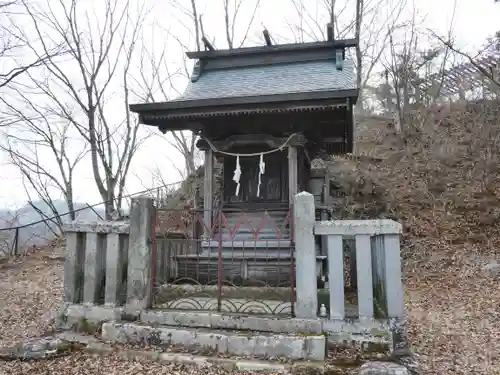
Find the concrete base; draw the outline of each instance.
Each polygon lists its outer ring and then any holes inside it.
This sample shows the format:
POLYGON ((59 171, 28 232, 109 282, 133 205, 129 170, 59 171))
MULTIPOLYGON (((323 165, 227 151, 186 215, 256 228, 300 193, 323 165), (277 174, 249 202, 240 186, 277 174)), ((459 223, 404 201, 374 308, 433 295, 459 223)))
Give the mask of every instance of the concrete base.
MULTIPOLYGON (((125 307, 101 306, 77 304, 70 304, 66 303, 61 306, 56 319, 56 325, 58 329, 69 330, 87 330, 88 326, 98 328, 100 328, 101 324, 108 321, 123 320, 126 316, 125 307)), ((138 313, 131 318, 135 320, 138 318, 139 314, 138 313)))
MULTIPOLYGON (((368 319, 358 320, 354 319, 334 320, 317 318, 313 319, 302 319, 261 315, 233 314, 203 311, 161 310, 146 310, 132 313, 127 311, 124 307, 73 305, 69 304, 63 306, 58 317, 58 327, 64 329, 75 329, 96 331, 107 322, 112 322, 108 332, 124 332, 112 327, 124 325, 114 322, 129 322, 138 327, 157 327, 164 326, 168 332, 179 331, 184 335, 188 332, 197 332, 197 328, 207 336, 218 336, 221 329, 239 331, 225 334, 226 338, 233 335, 244 338, 253 346, 261 340, 265 343, 268 337, 293 337, 305 344, 304 338, 321 336, 323 343, 327 342, 331 345, 346 344, 354 342, 383 344, 388 345, 396 356, 403 355, 398 345, 405 340, 398 337, 398 332, 404 332, 402 322, 396 325, 393 321, 368 319)), ((227 339, 225 343, 227 349, 227 339)))
MULTIPOLYGON (((167 353, 148 350, 142 350, 119 348, 100 343, 94 343, 89 345, 84 349, 86 352, 103 356, 112 354, 124 359, 133 361, 140 359, 166 364, 176 363, 205 369, 214 367, 221 368, 230 372, 248 372, 296 374, 302 374, 306 373, 312 375, 324 373, 324 362, 296 361, 285 363, 281 363, 270 361, 227 358, 214 357, 175 353, 167 353)), ((208 374, 213 371, 208 370, 208 374)))
POLYGON ((156 346, 178 346, 188 349, 215 352, 221 354, 237 356, 246 356, 254 358, 282 357, 294 360, 304 360, 323 361, 325 357, 326 340, 324 335, 316 335, 304 336, 261 334, 256 333, 252 335, 227 331, 212 331, 200 329, 193 329, 170 327, 155 327, 131 323, 108 322, 102 325, 102 340, 126 344, 127 343, 144 344, 156 346))

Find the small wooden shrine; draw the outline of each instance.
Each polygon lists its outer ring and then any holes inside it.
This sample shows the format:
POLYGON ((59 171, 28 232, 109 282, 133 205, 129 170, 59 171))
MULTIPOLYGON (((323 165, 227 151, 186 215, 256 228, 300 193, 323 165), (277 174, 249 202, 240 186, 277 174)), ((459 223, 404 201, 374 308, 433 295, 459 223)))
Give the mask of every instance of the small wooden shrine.
POLYGON ((221 235, 212 232, 212 238, 206 238, 198 257, 216 252, 222 238, 222 248, 230 251, 233 264, 235 257, 245 258, 245 248, 253 249, 252 259, 256 259, 255 251, 260 251, 267 260, 272 253, 277 259, 291 247, 290 226, 287 220, 294 195, 302 190, 311 191, 311 160, 322 155, 351 152, 353 145, 353 108, 358 95, 354 65, 346 56, 346 49, 356 45, 355 40, 335 40, 330 32, 327 41, 309 43, 272 45, 265 31, 266 45, 228 50, 216 50, 205 40, 206 51, 187 52, 188 58, 196 60, 188 87, 179 98, 165 102, 130 105, 131 111, 138 113, 141 124, 158 127, 162 132, 189 130, 199 137, 197 147, 205 152, 204 195, 203 203, 205 224, 210 227, 217 213, 222 211, 229 226, 238 227, 236 234, 224 229, 221 235), (223 165, 223 182, 221 192, 214 194, 214 158, 223 165), (243 211, 254 224, 254 230, 249 230, 245 223, 237 223, 243 211), (273 218, 262 225, 263 214, 273 218), (258 240, 254 237, 258 226, 258 240))

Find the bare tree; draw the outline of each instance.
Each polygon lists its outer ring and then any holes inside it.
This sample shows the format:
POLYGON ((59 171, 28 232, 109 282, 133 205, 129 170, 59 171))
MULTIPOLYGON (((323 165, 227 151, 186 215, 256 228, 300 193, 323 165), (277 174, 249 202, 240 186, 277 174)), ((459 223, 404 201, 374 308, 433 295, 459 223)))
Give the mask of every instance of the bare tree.
POLYGON ((21 0, 35 34, 36 40, 23 32, 23 40, 33 53, 39 57, 48 56, 43 60, 43 71, 46 75, 30 75, 31 82, 43 96, 50 115, 68 123, 89 144, 92 170, 97 188, 105 204, 106 218, 110 218, 114 212, 120 212, 126 180, 132 159, 137 149, 143 140, 138 134, 139 124, 129 111, 128 107, 130 100, 129 76, 134 52, 141 34, 141 26, 147 13, 142 6, 135 14, 128 1, 106 0, 98 3, 103 9, 95 10, 76 0, 46 1, 46 10, 35 10, 25 0, 21 0), (67 52, 69 60, 50 55, 52 41, 60 43, 67 52), (113 108, 113 97, 117 97, 120 102, 113 108))
MULTIPOLYGON (((27 47, 25 42, 18 32, 15 21, 16 12, 18 11, 21 4, 21 0, 8 0, 6 1, 0 1, 0 66, 2 67, 0 71, 0 89, 5 88, 30 69, 41 66, 46 59, 60 55, 63 51, 60 45, 55 45, 44 53, 34 57, 27 55, 27 47)), ((8 125, 8 122, 3 124, 0 121, 0 125, 8 125)))
POLYGON ((330 22, 334 27, 335 35, 338 39, 344 37, 352 31, 353 27, 353 22, 344 24, 339 21, 346 12, 348 2, 343 3, 341 8, 337 8, 338 4, 336 0, 323 0, 315 3, 314 8, 311 2, 306 2, 303 0, 291 0, 291 3, 298 19, 297 22, 287 22, 287 26, 291 33, 295 42, 304 42, 313 40, 317 41, 325 39, 325 22, 330 22))
POLYGON ((43 108, 23 92, 17 90, 17 98, 22 100, 15 105, 4 98, 0 100, 11 113, 12 117, 17 119, 16 124, 6 129, 0 149, 6 152, 12 164, 17 167, 23 179, 25 191, 30 205, 42 218, 46 219, 48 229, 58 236, 62 233, 62 227, 65 217, 61 216, 60 208, 54 203, 54 199, 62 196, 66 204, 67 219, 75 220, 74 184, 75 170, 80 161, 84 158, 88 151, 88 144, 84 142, 75 142, 71 140, 74 130, 69 122, 47 114, 43 108), (43 210, 33 201, 43 202, 49 211, 43 210))
MULTIPOLYGON (((361 89, 362 87, 362 58, 363 58, 361 46, 361 32, 363 17, 365 1, 363 0, 356 0, 355 25, 355 38, 357 43, 356 48, 356 55, 357 77, 356 79, 357 87, 361 89)), ((362 103, 362 100, 359 101, 362 103)))
MULTIPOLYGON (((153 48, 149 51, 148 47, 143 44, 141 52, 138 73, 133 79, 135 88, 133 91, 134 95, 142 102, 156 102, 169 100, 171 97, 170 90, 179 95, 181 92, 176 90, 175 77, 182 77, 187 79, 188 73, 187 63, 185 60, 183 69, 177 69, 172 72, 165 42, 163 49, 153 48)), ((179 168, 173 163, 172 163, 183 179, 196 172, 197 151, 195 144, 196 144, 196 136, 190 132, 180 131, 172 131, 168 133, 166 140, 173 147, 182 155, 184 162, 184 169, 179 168), (167 138, 171 135, 172 139, 167 138)))
POLYGON ((353 35, 358 42, 355 55, 357 84, 360 89, 358 103, 363 104, 363 93, 368 84, 374 70, 378 65, 388 45, 390 33, 397 27, 403 11, 407 4, 407 0, 356 0, 354 19, 349 14, 349 6, 353 3, 349 1, 325 0, 318 2, 307 2, 303 0, 291 0, 298 19, 297 23, 287 22, 296 42, 303 42, 307 40, 327 40, 325 22, 334 24, 335 38, 339 39, 353 35))
MULTIPOLYGON (((135 83, 139 88, 133 93, 144 102, 165 101, 171 99, 172 94, 181 96, 182 92, 177 86, 178 78, 185 82, 191 74, 190 64, 183 52, 193 49, 200 50, 204 38, 208 39, 203 26, 203 14, 199 13, 197 0, 191 0, 189 5, 177 0, 173 0, 172 4, 175 10, 184 15, 187 21, 181 18, 180 22, 184 29, 194 42, 194 47, 184 38, 180 38, 178 34, 165 29, 167 35, 175 40, 181 48, 183 54, 181 67, 172 71, 166 44, 160 50, 157 45, 149 47, 143 44, 139 70, 140 74, 135 79, 135 83)), ((239 24, 239 18, 242 7, 247 0, 221 0, 224 17, 224 38, 228 48, 241 47, 247 40, 261 1, 255 0, 250 5, 252 10, 246 23, 239 24), (238 30, 242 30, 241 36, 237 36, 238 30)), ((183 131, 170 131, 167 140, 184 158, 184 172, 176 168, 183 178, 194 175, 201 158, 196 147, 197 135, 183 131)))
POLYGON ((385 73, 391 77, 396 99, 396 106, 397 114, 396 129, 399 134, 402 131, 401 126, 405 116, 405 111, 408 111, 410 100, 411 79, 414 78, 415 71, 414 66, 416 62, 418 41, 415 22, 410 22, 404 27, 408 32, 408 36, 403 39, 401 49, 397 52, 394 40, 393 33, 390 34, 390 62, 385 73))
MULTIPOLYGON (((234 48, 235 38, 235 31, 238 24, 237 20, 241 7, 246 0, 223 0, 224 20, 225 30, 227 46, 230 50, 234 48)), ((260 5, 260 0, 256 0, 254 4, 252 13, 249 20, 246 25, 242 27, 243 35, 240 39, 239 47, 243 46, 247 39, 252 25, 260 5)))

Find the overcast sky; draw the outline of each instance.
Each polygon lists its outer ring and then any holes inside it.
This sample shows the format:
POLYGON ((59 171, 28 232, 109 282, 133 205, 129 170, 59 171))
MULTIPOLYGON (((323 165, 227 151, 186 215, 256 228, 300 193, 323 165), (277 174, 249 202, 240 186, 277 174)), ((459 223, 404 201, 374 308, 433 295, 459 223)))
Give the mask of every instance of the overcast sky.
MULTIPOLYGON (((490 36, 499 29, 500 5, 492 0, 417 0, 419 17, 424 19, 423 26, 443 35, 447 34, 455 7, 453 30, 457 45, 465 50, 474 52, 490 36)), ((181 178, 171 163, 175 163, 182 169, 182 159, 165 141, 165 136, 159 135, 148 140, 136 155, 129 176, 127 187, 129 193, 140 191, 155 185, 150 171, 157 167, 161 170, 164 180, 168 182, 177 181, 181 178)), ((264 26, 275 36, 279 35, 281 41, 292 37, 288 25, 296 23, 296 14, 290 4, 290 0, 262 0, 260 8, 255 17, 246 45, 261 43, 260 33, 264 26)), ((155 21, 163 29, 174 30, 178 37, 193 46, 188 33, 180 24, 187 21, 180 12, 168 6, 164 0, 146 0, 148 6, 152 7, 155 21)), ((222 0, 206 0, 200 2, 199 11, 203 16, 205 31, 210 38, 215 37, 215 45, 219 48, 225 47, 224 36, 222 0)), ((0 206, 21 206, 26 200, 26 196, 20 187, 21 181, 19 175, 15 169, 7 165, 5 155, 2 155, 2 173, 3 181, 0 197, 0 206)), ((94 183, 89 160, 79 168, 75 185, 76 200, 91 203, 99 202, 100 198, 94 183)), ((236 28, 236 40, 240 41, 250 17, 254 1, 247 0, 247 6, 240 11, 241 29, 236 28)), ((173 46, 169 50, 173 65, 181 63, 181 49, 170 40, 173 46)), ((159 44, 166 43, 160 37, 165 34, 157 30, 154 43, 159 44)), ((305 4, 312 7, 319 1, 316 0, 304 0, 305 4)), ((175 84, 181 91, 187 82, 180 81, 175 84)), ((348 8, 345 18, 352 17, 354 9, 348 8)), ((188 7, 191 0, 177 0, 188 7)), ((323 13, 322 18, 326 22, 327 15, 323 13)), ((346 0, 354 4, 355 0, 346 0)), ((406 13, 407 18, 411 12, 406 13)))

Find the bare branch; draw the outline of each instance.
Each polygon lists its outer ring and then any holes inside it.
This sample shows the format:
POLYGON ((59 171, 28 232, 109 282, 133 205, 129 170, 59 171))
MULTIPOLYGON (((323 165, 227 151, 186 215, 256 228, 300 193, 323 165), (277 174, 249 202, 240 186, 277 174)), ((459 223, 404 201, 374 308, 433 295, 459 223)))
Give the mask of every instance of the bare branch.
MULTIPOLYGON (((433 32, 432 32, 435 37, 448 48, 455 53, 467 59, 471 66, 473 67, 485 77, 496 85, 500 88, 500 79, 497 75, 495 69, 488 69, 481 63, 485 61, 480 59, 479 59, 468 54, 455 47, 453 43, 450 39, 446 40, 440 36, 433 32)), ((495 58, 500 58, 500 56, 495 56, 495 58)))
MULTIPOLYGON (((143 22, 148 12, 142 5, 133 15, 129 1, 107 0, 99 3, 101 9, 97 10, 87 4, 74 0, 67 1, 63 0, 46 2, 46 11, 35 13, 25 0, 21 0, 35 34, 36 39, 24 34, 23 41, 33 53, 46 56, 49 49, 47 35, 58 41, 68 53, 70 60, 57 59, 55 55, 45 59, 42 65, 48 75, 44 80, 29 74, 30 80, 39 93, 44 95, 47 103, 46 113, 66 123, 82 137, 88 144, 92 169, 96 186, 102 198, 106 203, 106 217, 110 218, 111 213, 120 208, 123 190, 131 161, 142 139, 138 134, 138 123, 127 110, 123 119, 117 119, 115 114, 108 109, 107 103, 117 91, 110 91, 120 87, 128 105, 128 101, 130 68, 134 50, 141 35, 143 22)), ((61 158, 68 166, 69 159, 68 155, 62 153, 61 158)))
POLYGON ((29 70, 42 66, 46 60, 61 55, 64 51, 61 45, 57 45, 46 50, 44 54, 37 55, 28 62, 18 58, 26 53, 28 49, 19 32, 19 28, 14 18, 18 8, 21 4, 19 0, 8 1, 0 2, 0 65, 3 67, 0 71, 0 89, 10 86, 18 78, 29 70))

